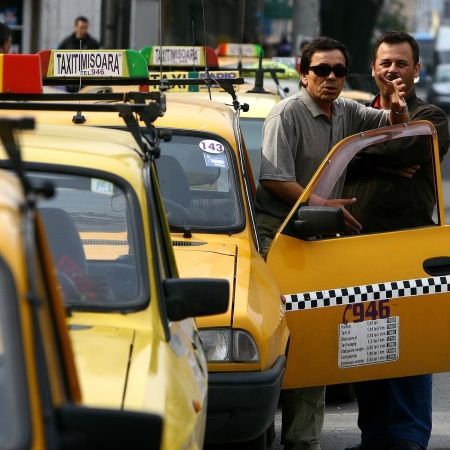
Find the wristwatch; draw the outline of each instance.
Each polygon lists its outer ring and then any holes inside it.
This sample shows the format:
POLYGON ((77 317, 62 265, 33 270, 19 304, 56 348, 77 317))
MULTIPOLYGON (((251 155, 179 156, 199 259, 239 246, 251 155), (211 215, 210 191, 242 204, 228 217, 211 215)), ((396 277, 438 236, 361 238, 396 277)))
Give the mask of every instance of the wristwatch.
POLYGON ((393 113, 397 115, 401 115, 405 114, 408 110, 407 105, 405 105, 402 109, 401 111, 393 111, 393 113))

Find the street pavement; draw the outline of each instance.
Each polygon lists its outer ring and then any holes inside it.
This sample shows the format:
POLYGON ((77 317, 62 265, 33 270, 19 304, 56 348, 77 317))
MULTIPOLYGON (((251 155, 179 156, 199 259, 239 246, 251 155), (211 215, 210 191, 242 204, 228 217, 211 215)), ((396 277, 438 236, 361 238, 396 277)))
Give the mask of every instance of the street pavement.
MULTIPOLYGON (((321 450, 342 450, 346 447, 358 444, 360 440, 359 433, 357 426, 357 408, 356 401, 348 403, 327 405, 321 443, 321 450)), ((450 450, 450 373, 434 374, 433 387, 433 430, 428 450, 450 450)), ((272 450, 282 450, 283 446, 280 443, 281 413, 278 412, 275 423, 276 433, 276 440, 272 446, 272 450)))

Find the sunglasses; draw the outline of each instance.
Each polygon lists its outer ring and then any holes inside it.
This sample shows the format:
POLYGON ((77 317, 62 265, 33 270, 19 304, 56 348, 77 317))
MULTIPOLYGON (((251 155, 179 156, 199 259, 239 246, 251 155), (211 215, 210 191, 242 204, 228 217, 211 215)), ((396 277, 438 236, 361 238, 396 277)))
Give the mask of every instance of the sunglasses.
POLYGON ((346 76, 348 72, 348 68, 344 66, 336 65, 338 66, 331 66, 327 64, 320 64, 316 66, 310 66, 308 70, 313 70, 314 74, 321 77, 325 77, 329 76, 332 71, 337 78, 341 78, 346 76))

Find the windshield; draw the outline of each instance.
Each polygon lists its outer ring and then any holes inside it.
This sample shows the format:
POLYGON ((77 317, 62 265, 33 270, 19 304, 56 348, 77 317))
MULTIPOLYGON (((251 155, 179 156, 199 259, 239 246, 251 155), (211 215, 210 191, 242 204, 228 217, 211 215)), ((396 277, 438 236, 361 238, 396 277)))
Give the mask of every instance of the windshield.
POLYGON ((323 199, 343 198, 356 199, 354 203, 346 207, 362 226, 362 233, 384 232, 439 224, 437 205, 437 201, 433 151, 433 142, 429 126, 417 123, 406 128, 398 126, 388 127, 372 130, 360 135, 356 135, 340 144, 340 149, 327 159, 326 164, 312 185, 309 203, 312 207, 323 205, 323 199), (411 158, 421 165, 415 176, 415 183, 407 183, 408 179, 398 175, 398 170, 410 164, 411 158))
POLYGON ((161 155, 156 161, 159 182, 169 223, 173 227, 181 227, 185 226, 210 232, 237 231, 242 228, 244 221, 240 196, 238 189, 235 162, 228 144, 216 136, 204 134, 200 135, 184 134, 174 131, 170 142, 160 142, 161 155))
POLYGON ((145 301, 144 276, 145 257, 139 258, 143 245, 137 244, 142 235, 137 233, 136 219, 141 216, 135 202, 130 201, 131 195, 109 180, 81 175, 75 175, 34 172, 29 175, 35 183, 41 184, 46 181, 52 182, 56 188, 56 195, 52 199, 40 201, 40 211, 45 225, 54 262, 66 305, 82 309, 122 309, 134 308, 145 301))
POLYGON ((264 118, 248 118, 240 117, 240 125, 249 157, 254 179, 256 186, 259 182, 259 177, 261 161, 262 130, 264 122, 264 118))

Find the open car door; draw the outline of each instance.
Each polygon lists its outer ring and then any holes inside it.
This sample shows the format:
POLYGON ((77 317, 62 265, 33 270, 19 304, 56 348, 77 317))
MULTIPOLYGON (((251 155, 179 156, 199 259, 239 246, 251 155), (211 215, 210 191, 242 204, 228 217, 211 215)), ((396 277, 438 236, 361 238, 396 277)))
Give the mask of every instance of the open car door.
MULTIPOLYGON (((450 231, 445 222, 437 137, 433 125, 425 120, 373 130, 349 137, 337 144, 329 153, 280 229, 269 250, 267 261, 285 298, 287 316, 291 337, 284 388, 332 384, 446 371, 450 370, 450 231), (343 184, 354 156, 370 149, 394 146, 398 152, 412 143, 423 147, 424 165, 428 164, 431 195, 435 196, 435 209, 430 214, 430 224, 396 230, 346 235, 343 231, 343 217, 341 209, 319 206, 322 199, 335 198, 336 187, 343 184)), ((398 213, 404 212, 399 204, 398 213)))

